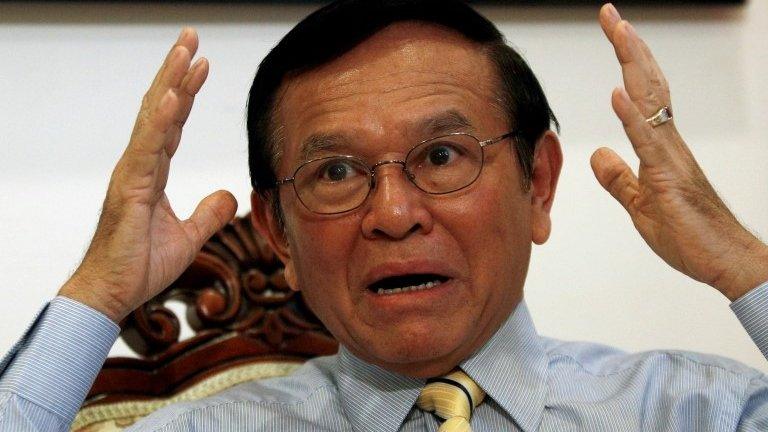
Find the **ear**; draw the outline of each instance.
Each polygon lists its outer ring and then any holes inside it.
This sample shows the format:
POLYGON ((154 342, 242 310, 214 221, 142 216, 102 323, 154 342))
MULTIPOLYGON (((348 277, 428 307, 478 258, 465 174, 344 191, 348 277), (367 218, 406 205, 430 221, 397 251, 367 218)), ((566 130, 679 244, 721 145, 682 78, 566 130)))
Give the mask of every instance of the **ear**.
POLYGON ((285 231, 276 218, 270 199, 264 197, 255 191, 251 192, 251 220, 253 225, 257 231, 268 243, 284 266, 284 276, 289 287, 295 291, 299 291, 294 263, 291 256, 289 244, 286 235, 285 231))
POLYGON ((562 153, 558 137, 553 131, 547 131, 541 136, 536 144, 532 169, 531 196, 531 203, 532 239, 535 244, 542 244, 546 242, 551 232, 551 221, 550 214, 563 161, 562 153))

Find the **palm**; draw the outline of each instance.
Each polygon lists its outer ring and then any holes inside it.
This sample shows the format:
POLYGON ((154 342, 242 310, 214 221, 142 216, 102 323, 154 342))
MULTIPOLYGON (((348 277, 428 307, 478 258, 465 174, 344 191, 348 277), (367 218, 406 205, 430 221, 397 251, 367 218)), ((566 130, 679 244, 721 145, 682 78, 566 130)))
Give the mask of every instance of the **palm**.
POLYGON ((634 224, 653 250, 675 268, 705 283, 714 284, 727 269, 727 264, 715 258, 726 256, 731 245, 729 236, 714 236, 712 234, 727 229, 730 225, 724 222, 736 221, 734 217, 718 197, 691 156, 687 162, 690 169, 683 175, 677 174, 673 182, 669 180, 670 175, 665 171, 648 169, 641 166, 638 177, 639 188, 637 196, 631 206, 635 209, 631 212, 634 224), (729 241, 722 241, 723 237, 729 241))
POLYGON ((97 230, 82 265, 59 293, 81 301, 103 312, 116 321, 172 283, 191 262, 204 242, 234 216, 237 204, 229 192, 221 191, 210 195, 202 201, 189 219, 182 221, 176 216, 164 191, 167 182, 171 159, 179 145, 182 127, 190 112, 195 96, 206 79, 208 70, 207 60, 201 59, 189 67, 199 42, 193 30, 185 29, 163 64, 145 96, 128 146, 114 170, 97 230))
MULTIPOLYGON (((638 175, 638 194, 630 205, 632 209, 632 220, 641 235, 657 254, 664 258, 675 268, 681 271, 690 266, 683 257, 677 256, 673 251, 682 250, 687 250, 686 240, 677 235, 675 227, 681 226, 669 218, 670 208, 674 213, 678 207, 675 202, 679 199, 673 195, 674 192, 666 191, 662 182, 653 183, 653 178, 661 175, 656 176, 647 173, 647 169, 641 166, 638 175)), ((673 219, 681 219, 677 217, 673 219)))
POLYGON ((165 194, 163 194, 152 216, 149 226, 148 234, 149 246, 148 250, 149 254, 147 266, 147 291, 145 301, 173 282, 184 269, 190 264, 199 248, 196 239, 184 227, 183 223, 175 215, 165 194))

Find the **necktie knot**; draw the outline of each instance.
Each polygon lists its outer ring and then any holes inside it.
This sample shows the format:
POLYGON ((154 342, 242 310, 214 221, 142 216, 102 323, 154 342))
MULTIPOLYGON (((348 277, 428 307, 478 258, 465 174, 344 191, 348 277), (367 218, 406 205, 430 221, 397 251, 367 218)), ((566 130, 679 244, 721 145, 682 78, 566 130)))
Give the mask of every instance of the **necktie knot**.
POLYGON ((480 404, 485 396, 485 392, 467 375, 462 371, 457 369, 444 376, 429 379, 417 400, 417 406, 423 410, 433 412, 439 417, 447 420, 439 427, 439 432, 448 432, 471 431, 469 423, 474 408, 480 404))

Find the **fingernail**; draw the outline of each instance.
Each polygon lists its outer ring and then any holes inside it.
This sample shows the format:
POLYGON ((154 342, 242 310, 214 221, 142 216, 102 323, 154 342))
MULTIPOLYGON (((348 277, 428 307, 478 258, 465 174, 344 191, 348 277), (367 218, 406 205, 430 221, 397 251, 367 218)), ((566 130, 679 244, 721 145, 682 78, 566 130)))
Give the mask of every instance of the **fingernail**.
POLYGON ((181 50, 182 50, 178 45, 178 43, 172 47, 170 55, 170 59, 171 61, 175 61, 181 54, 181 50))
POLYGON ((631 100, 628 94, 624 88, 620 87, 616 87, 615 90, 618 91, 620 99, 623 101, 627 103, 631 103, 631 100))
POLYGON ((199 67, 202 63, 204 59, 204 57, 200 57, 194 62, 190 69, 193 70, 199 67))
POLYGON ((186 28, 185 26, 181 31, 178 38, 176 42, 178 43, 181 42, 188 30, 187 26, 186 28))
POLYGON ((606 6, 607 6, 607 10, 610 16, 617 21, 621 21, 621 17, 614 5, 612 3, 608 3, 606 6))

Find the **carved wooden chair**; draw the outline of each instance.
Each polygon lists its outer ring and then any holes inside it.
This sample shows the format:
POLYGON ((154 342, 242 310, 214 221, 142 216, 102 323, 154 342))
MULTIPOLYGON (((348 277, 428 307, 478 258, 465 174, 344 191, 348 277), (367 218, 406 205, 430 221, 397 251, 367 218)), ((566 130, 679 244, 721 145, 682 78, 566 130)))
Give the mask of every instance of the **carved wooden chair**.
POLYGON ((121 324, 121 337, 141 358, 108 358, 72 426, 73 432, 119 431, 155 410, 174 402, 201 398, 246 381, 288 374, 311 357, 333 354, 337 351, 338 344, 306 306, 300 294, 290 290, 285 281, 281 264, 268 245, 251 226, 250 216, 237 218, 210 239, 187 270, 170 287, 128 316, 121 324), (180 341, 180 318, 165 304, 170 300, 182 301, 186 308, 186 321, 195 333, 192 337, 180 341))

